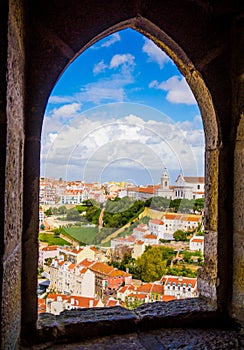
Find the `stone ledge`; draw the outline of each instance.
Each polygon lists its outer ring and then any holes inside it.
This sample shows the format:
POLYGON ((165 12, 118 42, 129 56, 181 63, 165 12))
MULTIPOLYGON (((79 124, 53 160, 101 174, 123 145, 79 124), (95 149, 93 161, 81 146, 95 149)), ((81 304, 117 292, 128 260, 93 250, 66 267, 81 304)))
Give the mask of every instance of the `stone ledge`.
POLYGON ((123 334, 127 334, 140 331, 171 327, 175 328, 180 327, 209 327, 218 328, 231 326, 231 322, 223 317, 216 309, 205 300, 198 298, 181 300, 175 300, 167 302, 157 302, 144 304, 132 311, 126 309, 118 306, 107 308, 94 308, 88 309, 66 310, 57 316, 47 313, 39 315, 37 326, 37 331, 36 344, 51 342, 53 344, 76 342, 108 335, 123 334))
MULTIPOLYGON (((244 347, 244 335, 234 330, 228 330, 228 331, 219 329, 215 330, 207 328, 208 329, 194 329, 176 328, 172 329, 166 328, 164 329, 132 333, 124 335, 115 335, 102 337, 83 341, 78 343, 68 344, 51 345, 44 348, 47 350, 102 350, 119 350, 123 349, 130 350, 197 350, 242 350, 244 347)), ((31 350, 41 350, 41 348, 34 348, 31 350)))

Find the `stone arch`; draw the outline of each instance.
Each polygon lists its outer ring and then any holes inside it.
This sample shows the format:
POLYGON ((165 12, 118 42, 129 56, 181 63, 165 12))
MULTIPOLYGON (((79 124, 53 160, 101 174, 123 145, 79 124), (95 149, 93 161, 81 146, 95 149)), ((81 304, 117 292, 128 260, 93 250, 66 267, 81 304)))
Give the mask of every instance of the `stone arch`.
MULTIPOLYGON (((6 106, 1 107, 8 123, 4 121, 6 146, 6 163, 1 179, 6 175, 5 188, 0 192, 4 199, 4 224, 0 224, 4 231, 4 264, 2 268, 4 278, 1 286, 5 297, 1 312, 3 323, 3 342, 13 349, 20 338, 20 327, 24 339, 36 332, 37 310, 35 288, 38 248, 37 236, 38 228, 38 201, 40 141, 42 119, 49 94, 60 74, 73 59, 95 41, 113 32, 130 26, 149 37, 172 57, 185 77, 196 97, 202 114, 206 139, 206 217, 205 221, 207 248, 205 252, 206 266, 200 273, 199 280, 202 295, 217 305, 217 310, 225 316, 231 316, 233 280, 232 272, 233 242, 233 226, 238 231, 236 237, 240 237, 243 232, 243 221, 237 219, 238 211, 234 211, 233 186, 236 200, 241 186, 241 171, 234 170, 235 134, 238 116, 234 110, 237 104, 232 89, 237 93, 238 87, 235 83, 237 78, 232 71, 231 65, 244 66, 232 56, 237 56, 241 41, 241 25, 233 26, 235 20, 240 22, 240 8, 235 4, 211 4, 207 1, 137 1, 111 1, 106 4, 89 1, 81 2, 73 0, 65 1, 45 0, 37 3, 17 0, 13 2, 7 1, 8 6, 4 8, 4 22, 0 23, 3 29, 4 47, 0 57, 2 64, 1 76, 7 77, 7 82, 0 88, 2 96, 6 97, 6 106), (16 205, 18 215, 15 218, 11 197, 15 190, 21 192, 16 205), (11 273, 11 289, 6 282, 6 277, 11 273), (11 265, 17 261, 16 270, 12 272, 11 265), (15 335, 9 331, 14 322, 15 335)), ((235 315, 240 319, 243 308, 240 296, 237 291, 234 300, 236 304, 235 315)), ((239 166, 243 147, 241 140, 236 150, 236 170, 239 166)), ((237 270, 241 255, 234 264, 237 270)))
MULTIPOLYGON (((170 56, 181 72, 185 77, 195 96, 200 108, 202 116, 205 133, 205 137, 206 151, 208 155, 207 162, 211 160, 211 156, 213 151, 215 152, 220 143, 219 136, 218 125, 214 107, 211 95, 202 77, 189 58, 177 43, 158 27, 143 17, 138 16, 110 27, 97 35, 88 42, 75 53, 69 50, 69 54, 65 54, 68 58, 68 62, 64 65, 56 64, 60 68, 54 73, 59 77, 65 68, 71 64, 77 56, 78 56, 88 48, 98 41, 109 35, 118 31, 129 27, 141 33, 152 40, 164 51, 170 56)), ((205 252, 205 258, 215 262, 211 270, 204 274, 200 280, 201 294, 216 301, 217 297, 216 292, 216 278, 212 279, 212 275, 216 275, 217 267, 217 261, 213 258, 216 254, 217 241, 214 245, 214 250, 207 248, 205 252)), ((206 168, 206 174, 207 180, 213 185, 208 189, 206 201, 208 208, 208 215, 210 215, 212 220, 217 221, 216 215, 217 211, 217 197, 212 195, 217 189, 218 162, 216 161, 206 168)), ((54 86, 55 78, 49 87, 48 96, 54 86)), ((210 240, 216 239, 216 230, 214 238, 211 234, 210 240)))

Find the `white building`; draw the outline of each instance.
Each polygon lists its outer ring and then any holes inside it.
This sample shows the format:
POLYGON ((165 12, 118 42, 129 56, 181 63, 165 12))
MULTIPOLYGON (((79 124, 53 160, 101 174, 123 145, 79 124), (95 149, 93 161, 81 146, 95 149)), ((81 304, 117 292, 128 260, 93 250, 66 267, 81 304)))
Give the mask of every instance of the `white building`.
POLYGON ((138 226, 133 229, 133 234, 132 234, 136 239, 141 240, 144 235, 149 234, 151 233, 147 225, 145 224, 139 224, 138 226))
POLYGON ((189 199, 193 199, 204 198, 205 186, 205 182, 204 177, 188 176, 184 176, 181 174, 179 174, 174 184, 176 185, 170 186, 170 178, 166 169, 165 169, 162 175, 160 187, 157 191, 157 195, 166 198, 174 200, 175 199, 182 199, 184 198, 189 199))
POLYGON ((142 255, 144 253, 146 245, 145 241, 141 240, 136 240, 134 244, 134 245, 132 253, 132 258, 136 259, 142 255))
POLYGON ((159 240, 160 238, 164 239, 164 236, 165 226, 163 221, 159 219, 151 219, 149 222, 149 229, 151 233, 152 234, 157 236, 159 240))
POLYGON ((197 235, 193 236, 190 240, 190 242, 189 249, 192 251, 200 251, 203 255, 204 251, 204 236, 195 236, 197 235))
POLYGON ((77 264, 83 260, 86 259, 96 260, 96 258, 99 253, 97 249, 95 247, 91 246, 84 246, 80 247, 78 244, 75 248, 65 248, 59 247, 59 254, 61 258, 63 255, 63 259, 65 259, 70 262, 77 264))
POLYGON ((164 213, 162 217, 162 221, 164 222, 164 239, 169 239, 173 238, 173 234, 178 230, 188 231, 192 231, 197 228, 199 224, 202 224, 202 215, 190 214, 167 213, 166 213, 164 213))
POLYGON ((115 238, 111 240, 111 248, 114 249, 119 246, 122 246, 133 247, 134 243, 136 239, 131 235, 132 236, 121 237, 115 238))
POLYGON ((94 264, 94 260, 89 263, 86 259, 84 263, 76 264, 70 262, 60 261, 55 259, 50 267, 50 284, 49 289, 54 291, 60 293, 68 295, 72 294, 80 296, 93 297, 95 296, 95 275, 89 268, 88 270, 88 266, 94 264))
POLYGON ((81 296, 68 296, 64 294, 49 294, 47 298, 46 299, 46 311, 55 315, 59 315, 62 311, 67 310, 69 310, 81 308, 104 307, 104 305, 101 299, 90 298, 81 296))
POLYGON ((197 285, 197 278, 192 278, 176 276, 164 276, 161 280, 162 285, 163 283, 164 289, 164 295, 173 296, 177 299, 182 299, 196 297, 200 294, 198 294, 197 285))
POLYGON ((83 200, 87 199, 86 194, 81 190, 69 190, 65 192, 60 196, 60 201, 59 203, 63 205, 68 204, 80 204, 84 201, 83 200))
POLYGON ((49 258, 53 259, 54 258, 59 256, 59 251, 57 246, 47 246, 39 248, 39 259, 38 263, 40 267, 43 267, 44 264, 46 259, 49 258))

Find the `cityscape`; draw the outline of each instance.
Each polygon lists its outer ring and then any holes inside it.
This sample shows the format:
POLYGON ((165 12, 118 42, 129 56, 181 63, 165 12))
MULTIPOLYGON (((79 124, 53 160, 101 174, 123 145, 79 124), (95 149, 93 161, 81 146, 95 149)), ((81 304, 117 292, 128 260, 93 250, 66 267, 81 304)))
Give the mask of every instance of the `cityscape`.
POLYGON ((159 301, 166 302, 170 300, 198 297, 197 280, 197 272, 204 262, 204 229, 203 225, 204 207, 204 177, 183 176, 181 172, 173 185, 165 167, 158 185, 137 186, 127 182, 87 183, 81 180, 67 181, 60 179, 40 177, 39 244, 38 293, 38 313, 49 312, 57 315, 65 309, 119 306, 132 309, 144 303, 159 301))
POLYGON ((39 188, 39 259, 37 292, 38 296, 38 313, 47 312, 58 314, 66 309, 118 306, 132 309, 144 303, 198 297, 197 272, 204 262, 204 177, 196 175, 204 173, 204 136, 201 115, 195 98, 185 79, 172 60, 154 42, 133 30, 127 28, 104 38, 86 50, 66 69, 53 89, 47 104, 43 123, 41 145, 41 174, 39 188))

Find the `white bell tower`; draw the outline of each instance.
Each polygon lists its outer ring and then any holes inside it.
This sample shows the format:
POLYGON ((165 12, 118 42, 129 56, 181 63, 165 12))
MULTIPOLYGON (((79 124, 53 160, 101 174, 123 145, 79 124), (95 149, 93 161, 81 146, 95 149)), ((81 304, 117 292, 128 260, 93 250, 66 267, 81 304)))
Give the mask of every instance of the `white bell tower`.
POLYGON ((162 175, 161 178, 161 189, 164 190, 169 190, 169 187, 170 179, 166 168, 165 167, 162 175))

